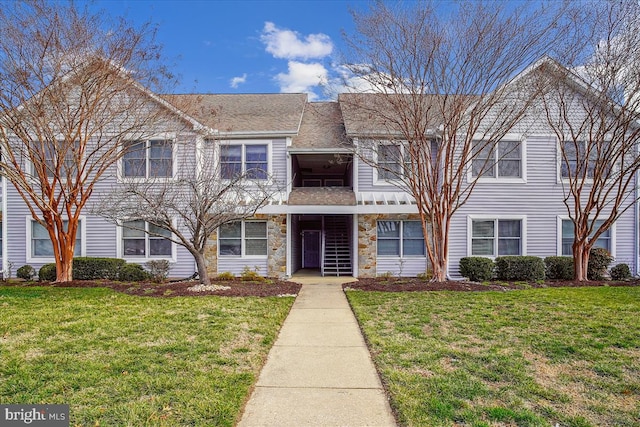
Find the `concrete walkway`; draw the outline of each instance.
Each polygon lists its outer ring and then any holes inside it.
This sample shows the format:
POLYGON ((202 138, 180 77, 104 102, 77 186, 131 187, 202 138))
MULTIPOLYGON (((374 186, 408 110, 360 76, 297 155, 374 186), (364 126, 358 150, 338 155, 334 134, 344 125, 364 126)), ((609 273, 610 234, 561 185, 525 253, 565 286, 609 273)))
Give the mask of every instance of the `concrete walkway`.
POLYGON ((262 426, 396 426, 395 421, 380 381, 356 321, 341 287, 345 278, 304 278, 302 288, 290 312, 270 353, 240 422, 239 427, 262 426))

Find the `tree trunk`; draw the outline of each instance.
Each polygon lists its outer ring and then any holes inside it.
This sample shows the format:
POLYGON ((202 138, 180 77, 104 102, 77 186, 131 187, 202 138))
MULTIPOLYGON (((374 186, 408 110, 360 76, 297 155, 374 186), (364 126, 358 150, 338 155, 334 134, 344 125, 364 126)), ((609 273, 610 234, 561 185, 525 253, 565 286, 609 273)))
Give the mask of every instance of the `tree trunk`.
POLYGON ((201 284, 206 285, 210 285, 211 281, 208 275, 205 257, 203 253, 196 252, 192 254, 194 257, 198 271, 199 277, 201 284))
POLYGON ((428 249, 429 258, 433 271, 433 276, 431 281, 436 282, 443 282, 447 280, 448 260, 448 241, 450 221, 445 212, 436 212, 431 217, 432 224, 431 226, 432 234, 430 240, 427 244, 431 245, 430 251, 428 249))
POLYGON ((62 247, 60 253, 60 257, 56 261, 56 282, 69 282, 73 280, 73 262, 74 246, 69 247, 62 247))
POLYGON ((588 269, 589 254, 589 250, 584 243, 575 241, 572 246, 573 250, 574 264, 574 279, 577 281, 587 281, 588 279, 587 275, 588 269))

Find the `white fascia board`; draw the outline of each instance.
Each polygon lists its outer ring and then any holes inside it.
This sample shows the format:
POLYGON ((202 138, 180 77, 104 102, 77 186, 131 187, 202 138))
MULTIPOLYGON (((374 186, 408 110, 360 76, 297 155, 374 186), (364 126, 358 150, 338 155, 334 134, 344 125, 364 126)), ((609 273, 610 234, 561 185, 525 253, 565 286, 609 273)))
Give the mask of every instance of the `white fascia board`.
POLYGON ((287 151, 290 154, 325 154, 342 153, 349 154, 353 153, 353 148, 288 148, 287 151))

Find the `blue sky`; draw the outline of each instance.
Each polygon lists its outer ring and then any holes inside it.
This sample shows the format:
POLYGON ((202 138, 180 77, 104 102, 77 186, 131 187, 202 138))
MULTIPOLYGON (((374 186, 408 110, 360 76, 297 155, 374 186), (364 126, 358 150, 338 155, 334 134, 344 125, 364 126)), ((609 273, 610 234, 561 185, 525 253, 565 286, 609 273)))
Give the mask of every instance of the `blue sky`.
POLYGON ((364 9, 368 4, 362 0, 286 1, 250 0, 171 1, 99 0, 91 7, 114 16, 123 16, 136 25, 150 21, 158 26, 158 41, 162 44, 172 70, 179 75, 180 83, 176 91, 182 93, 257 93, 308 92, 311 99, 324 99, 320 82, 336 80, 340 52, 343 48, 341 31, 353 32, 353 22, 348 9, 364 9))

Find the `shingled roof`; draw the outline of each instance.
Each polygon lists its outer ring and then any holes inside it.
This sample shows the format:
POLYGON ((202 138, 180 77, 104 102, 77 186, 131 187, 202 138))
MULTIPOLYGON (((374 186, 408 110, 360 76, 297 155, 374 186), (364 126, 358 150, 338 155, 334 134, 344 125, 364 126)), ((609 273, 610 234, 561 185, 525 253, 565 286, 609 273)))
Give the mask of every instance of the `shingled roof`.
POLYGON ((181 94, 177 95, 163 95, 163 98, 201 123, 220 132, 243 133, 266 132, 271 133, 294 134, 298 132, 307 100, 307 94, 181 94))
POLYGON ((342 187, 300 187, 292 189, 288 201, 289 205, 309 205, 332 206, 351 206, 356 205, 356 200, 355 193, 350 188, 342 187))
POLYGON ((336 102, 316 102, 307 104, 302 121, 299 135, 293 138, 292 143, 292 148, 297 149, 339 149, 347 147, 347 143, 340 105, 336 102))
POLYGON ((419 129, 436 129, 442 124, 444 117, 452 112, 444 109, 465 111, 471 103, 475 101, 476 97, 465 95, 434 95, 430 94, 420 95, 412 94, 342 93, 338 98, 342 112, 347 136, 386 136, 390 135, 403 136, 402 128, 399 124, 405 122, 411 123, 411 131, 415 127, 419 129))

